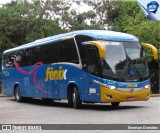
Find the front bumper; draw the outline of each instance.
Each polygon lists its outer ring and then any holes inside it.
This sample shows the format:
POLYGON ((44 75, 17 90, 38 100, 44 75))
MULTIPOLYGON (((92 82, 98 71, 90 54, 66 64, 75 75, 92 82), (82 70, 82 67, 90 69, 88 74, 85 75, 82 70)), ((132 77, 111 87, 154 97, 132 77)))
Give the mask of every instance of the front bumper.
POLYGON ((121 92, 116 90, 112 90, 108 88, 101 86, 100 85, 101 95, 101 101, 102 103, 113 102, 121 102, 134 101, 138 101, 149 100, 150 96, 150 93, 151 89, 149 88, 143 90, 139 92, 121 92))

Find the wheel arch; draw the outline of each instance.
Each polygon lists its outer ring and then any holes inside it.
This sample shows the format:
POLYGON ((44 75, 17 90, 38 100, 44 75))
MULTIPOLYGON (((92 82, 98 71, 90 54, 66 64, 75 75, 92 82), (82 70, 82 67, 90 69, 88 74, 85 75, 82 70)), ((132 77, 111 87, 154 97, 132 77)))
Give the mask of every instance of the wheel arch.
POLYGON ((18 82, 15 82, 13 89, 13 93, 15 96, 15 90, 17 86, 20 86, 18 82))
POLYGON ((80 100, 82 98, 80 89, 79 88, 76 82, 71 82, 68 84, 67 91, 67 100, 69 96, 69 94, 73 93, 73 88, 76 87, 78 89, 80 97, 80 100))

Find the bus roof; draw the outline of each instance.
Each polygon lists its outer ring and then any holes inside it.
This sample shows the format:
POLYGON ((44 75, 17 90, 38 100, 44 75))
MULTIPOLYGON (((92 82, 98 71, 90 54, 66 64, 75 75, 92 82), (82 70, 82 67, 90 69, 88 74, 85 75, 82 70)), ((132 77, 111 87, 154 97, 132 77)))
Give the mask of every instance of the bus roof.
POLYGON ((116 41, 138 41, 138 38, 132 35, 124 33, 112 31, 102 30, 78 30, 80 31, 75 31, 67 33, 56 35, 40 39, 37 40, 33 42, 19 46, 15 48, 9 49, 3 52, 4 53, 12 52, 13 51, 17 51, 17 50, 31 47, 40 45, 55 41, 62 40, 62 38, 67 37, 73 36, 76 35, 87 35, 96 39, 102 39, 116 41))

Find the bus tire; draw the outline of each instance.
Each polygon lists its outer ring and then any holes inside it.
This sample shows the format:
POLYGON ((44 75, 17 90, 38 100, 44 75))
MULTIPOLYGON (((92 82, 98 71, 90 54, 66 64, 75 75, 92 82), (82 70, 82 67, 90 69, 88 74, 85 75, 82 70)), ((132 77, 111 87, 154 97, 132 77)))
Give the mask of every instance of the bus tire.
POLYGON ((76 110, 77 109, 81 108, 82 102, 81 103, 79 92, 77 88, 75 87, 74 86, 72 95, 73 101, 73 106, 76 110))
POLYGON ((73 107, 73 92, 67 92, 69 93, 68 96, 68 105, 71 107, 73 107))
POLYGON ((53 102, 54 100, 53 99, 43 98, 42 99, 43 101, 47 103, 49 102, 53 102))
POLYGON ((120 102, 111 102, 112 107, 117 108, 115 107, 119 107, 120 102))
POLYGON ((17 85, 14 92, 15 98, 15 100, 18 102, 22 102, 23 100, 23 98, 21 96, 20 87, 18 86, 17 85))

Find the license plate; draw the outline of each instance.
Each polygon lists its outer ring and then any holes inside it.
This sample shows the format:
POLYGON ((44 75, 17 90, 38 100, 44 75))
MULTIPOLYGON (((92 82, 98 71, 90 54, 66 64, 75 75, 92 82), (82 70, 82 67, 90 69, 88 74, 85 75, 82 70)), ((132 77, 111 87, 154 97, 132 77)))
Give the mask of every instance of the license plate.
POLYGON ((135 101, 135 97, 127 97, 127 101, 135 101))
POLYGON ((128 84, 127 87, 130 88, 136 88, 137 86, 137 84, 128 84))

